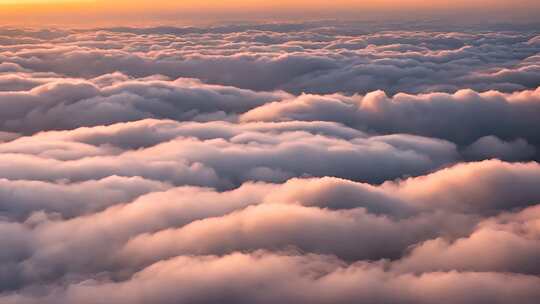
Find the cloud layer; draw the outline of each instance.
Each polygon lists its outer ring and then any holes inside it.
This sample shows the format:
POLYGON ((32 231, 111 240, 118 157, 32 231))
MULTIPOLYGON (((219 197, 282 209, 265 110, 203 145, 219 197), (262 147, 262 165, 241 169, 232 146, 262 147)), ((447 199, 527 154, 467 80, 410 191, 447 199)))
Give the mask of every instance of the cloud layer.
POLYGON ((531 27, 496 30, 445 31, 435 25, 402 25, 403 30, 337 22, 174 28, 113 28, 89 30, 57 30, 0 28, 0 303, 388 303, 536 303, 540 293, 540 225, 540 86, 540 33, 531 27))

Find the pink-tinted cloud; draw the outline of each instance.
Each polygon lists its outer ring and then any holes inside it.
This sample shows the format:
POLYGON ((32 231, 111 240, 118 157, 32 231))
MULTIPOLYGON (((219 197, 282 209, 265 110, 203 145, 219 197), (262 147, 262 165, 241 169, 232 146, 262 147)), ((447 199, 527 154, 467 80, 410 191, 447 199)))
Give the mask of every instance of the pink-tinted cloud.
POLYGON ((46 303, 256 303, 469 303, 537 303, 539 298, 540 218, 540 122, 539 33, 534 25, 517 24, 450 29, 440 21, 428 24, 319 21, 311 22, 182 27, 77 29, 0 29, 0 304, 46 303))

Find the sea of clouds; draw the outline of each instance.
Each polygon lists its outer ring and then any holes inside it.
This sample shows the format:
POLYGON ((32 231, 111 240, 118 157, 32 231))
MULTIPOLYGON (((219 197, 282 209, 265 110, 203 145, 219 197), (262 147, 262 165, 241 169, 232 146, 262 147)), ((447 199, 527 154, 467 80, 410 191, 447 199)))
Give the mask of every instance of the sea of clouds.
POLYGON ((342 22, 308 22, 188 27, 73 29, 48 29, 0 28, 0 304, 12 304, 263 303, 405 303, 536 304, 540 296, 540 95, 540 29, 536 26, 449 29, 431 24, 384 25, 342 22))

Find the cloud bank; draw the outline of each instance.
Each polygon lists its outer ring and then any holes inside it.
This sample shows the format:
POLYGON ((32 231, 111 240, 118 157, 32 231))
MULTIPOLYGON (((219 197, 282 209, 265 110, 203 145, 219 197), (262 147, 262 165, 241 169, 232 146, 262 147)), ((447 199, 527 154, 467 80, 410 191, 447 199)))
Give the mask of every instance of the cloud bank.
POLYGON ((403 25, 403 30, 339 22, 314 22, 207 27, 107 28, 90 30, 62 29, 41 30, 0 28, 0 303, 376 303, 536 303, 540 293, 540 225, 540 86, 540 33, 532 27, 491 30, 445 31, 434 25, 403 25))

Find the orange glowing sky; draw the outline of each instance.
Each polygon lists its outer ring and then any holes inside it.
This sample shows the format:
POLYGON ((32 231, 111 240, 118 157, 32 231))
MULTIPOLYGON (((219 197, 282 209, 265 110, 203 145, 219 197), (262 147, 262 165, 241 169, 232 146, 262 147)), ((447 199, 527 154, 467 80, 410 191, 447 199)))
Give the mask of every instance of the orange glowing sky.
POLYGON ((540 12, 540 1, 536 0, 428 0, 309 0, 274 0, 270 1, 252 0, 99 0, 0 0, 0 17, 3 23, 15 22, 20 23, 42 20, 60 22, 65 19, 74 22, 78 22, 98 20, 121 21, 137 19, 142 20, 158 19, 164 15, 171 16, 175 14, 184 17, 189 16, 195 19, 201 19, 215 17, 247 18, 252 17, 257 18, 282 16, 314 16, 339 17, 344 14, 364 17, 374 12, 390 14, 431 13, 467 12, 475 15, 479 15, 497 12, 511 16, 524 14, 535 15, 540 12))

